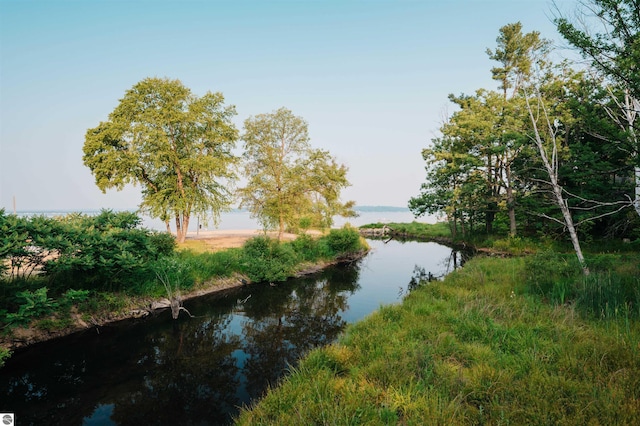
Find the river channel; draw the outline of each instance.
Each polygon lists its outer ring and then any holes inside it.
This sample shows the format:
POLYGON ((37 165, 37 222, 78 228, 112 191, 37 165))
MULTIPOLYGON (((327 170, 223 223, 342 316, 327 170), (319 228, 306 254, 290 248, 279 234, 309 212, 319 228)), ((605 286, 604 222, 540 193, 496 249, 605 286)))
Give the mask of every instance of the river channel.
POLYGON ((312 276, 287 281, 276 286, 257 284, 188 301, 184 305, 196 318, 183 316, 174 321, 167 310, 153 317, 94 329, 17 351, 0 371, 0 412, 14 413, 17 425, 35 424, 94 425, 130 424, 179 425, 228 425, 240 407, 258 398, 310 349, 334 341, 348 324, 362 319, 384 304, 400 303, 421 275, 442 276, 459 264, 461 256, 450 248, 436 243, 368 240, 373 252, 354 264, 332 267, 312 276))

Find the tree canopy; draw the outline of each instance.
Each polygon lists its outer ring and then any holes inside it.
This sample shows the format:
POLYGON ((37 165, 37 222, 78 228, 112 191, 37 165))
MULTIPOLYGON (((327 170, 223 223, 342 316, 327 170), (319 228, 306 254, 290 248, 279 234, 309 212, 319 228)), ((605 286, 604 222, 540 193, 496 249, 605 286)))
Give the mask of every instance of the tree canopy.
POLYGON ((446 215, 454 233, 484 228, 487 233, 508 231, 514 237, 517 231, 530 234, 535 232, 560 233, 569 230, 578 253, 577 234, 612 236, 628 235, 637 220, 629 217, 632 195, 637 142, 626 115, 620 112, 626 104, 624 90, 612 88, 588 73, 573 70, 567 60, 554 64, 549 59, 550 46, 536 31, 524 35, 520 23, 506 25, 500 29, 495 51, 487 49, 489 56, 501 64, 490 71, 499 84, 500 92, 479 88, 474 95, 450 95, 449 99, 458 107, 440 128, 440 133, 422 153, 426 163, 427 178, 419 195, 409 200, 409 207, 417 216, 427 213, 442 213, 446 215), (578 232, 572 232, 574 221, 578 232))
POLYGON ((169 231, 169 218, 175 218, 177 241, 184 241, 191 216, 196 213, 206 219, 211 214, 215 222, 223 209, 227 208, 232 198, 231 185, 236 177, 233 166, 238 161, 232 152, 239 134, 230 119, 236 114, 234 106, 225 106, 223 94, 207 92, 203 97, 197 97, 178 80, 147 78, 134 85, 125 95, 106 121, 86 132, 83 161, 92 171, 97 185, 103 192, 111 188, 121 189, 128 184, 140 185, 142 189, 141 210, 164 221, 169 231))
POLYGON ((353 202, 341 203, 340 198, 340 191, 349 185, 346 175, 348 168, 337 163, 327 151, 310 148, 307 122, 284 107, 271 113, 261 114, 247 119, 244 124, 243 138, 245 151, 243 155, 247 185, 239 190, 242 207, 246 207, 261 223, 267 229, 278 229, 280 237, 286 229, 295 230, 312 226, 324 228, 331 226, 334 215, 353 216, 353 202))

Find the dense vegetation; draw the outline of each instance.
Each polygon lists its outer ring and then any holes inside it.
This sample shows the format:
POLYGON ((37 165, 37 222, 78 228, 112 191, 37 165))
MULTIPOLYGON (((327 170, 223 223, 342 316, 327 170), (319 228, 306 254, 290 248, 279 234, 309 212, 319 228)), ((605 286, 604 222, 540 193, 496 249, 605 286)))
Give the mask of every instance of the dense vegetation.
POLYGON ((311 264, 350 258, 366 249, 357 231, 351 228, 336 229, 319 238, 302 235, 291 243, 281 243, 263 235, 249 240, 244 247, 212 253, 177 249, 173 235, 138 228, 140 220, 135 213, 103 211, 97 217, 75 214, 59 218, 36 216, 28 218, 8 215, 0 209, 0 264, 2 268, 0 280, 0 326, 5 336, 17 327, 33 327, 50 331, 61 330, 71 325, 77 317, 89 323, 93 316, 108 315, 126 308, 133 309, 132 302, 139 299, 165 297, 171 298, 198 287, 214 285, 213 281, 226 278, 238 281, 269 282, 285 280, 311 264))
POLYGON ((490 72, 499 85, 498 90, 479 89, 473 94, 450 95, 449 99, 457 108, 440 128, 440 133, 423 152, 427 175, 420 194, 410 200, 409 205, 414 214, 437 213, 446 217, 454 234, 469 238, 479 232, 551 238, 563 234, 569 236, 584 273, 590 273, 582 254, 581 243, 597 237, 637 239, 640 235, 640 164, 638 130, 637 67, 632 60, 639 55, 637 1, 594 1, 586 3, 588 15, 604 27, 602 33, 583 32, 563 18, 557 21, 562 34, 589 59, 594 61, 594 69, 585 69, 584 65, 573 67, 567 60, 555 63, 551 60, 551 43, 536 32, 525 33, 520 22, 500 27, 496 48, 486 50, 496 65, 490 72))
MULTIPOLYGON (((592 65, 593 69, 573 69, 567 61, 554 64, 549 56, 551 44, 536 32, 524 33, 520 22, 501 27, 495 49, 486 51, 497 64, 490 72, 499 85, 498 92, 479 88, 474 95, 449 95, 456 108, 423 154, 427 175, 420 193, 408 203, 415 215, 439 214, 447 218, 450 239, 469 242, 501 257, 476 257, 440 282, 429 282, 417 269, 416 284, 401 305, 381 307, 377 313, 349 327, 337 343, 310 352, 294 370, 261 400, 239 414, 238 425, 359 424, 640 424, 640 161, 639 95, 640 23, 637 0, 591 0, 580 4, 584 7, 575 24, 562 17, 556 20, 560 32, 592 65)), ((393 234, 437 239, 446 234, 441 226, 414 224, 373 224, 371 228, 389 228, 393 234)))
POLYGON ((385 306, 365 320, 351 326, 337 343, 311 352, 290 375, 251 409, 242 411, 237 423, 246 425, 351 424, 636 424, 640 421, 638 402, 640 395, 640 259, 637 253, 599 255, 590 277, 583 277, 573 257, 543 252, 535 256, 511 258, 476 257, 441 282, 423 282, 406 297, 401 305, 385 306))

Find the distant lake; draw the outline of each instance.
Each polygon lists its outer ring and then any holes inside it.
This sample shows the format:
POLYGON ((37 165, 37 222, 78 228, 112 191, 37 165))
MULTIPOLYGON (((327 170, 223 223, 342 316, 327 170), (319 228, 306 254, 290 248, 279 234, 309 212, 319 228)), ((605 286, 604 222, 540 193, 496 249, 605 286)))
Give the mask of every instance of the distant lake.
MULTIPOLYGON (((367 224, 379 222, 383 223, 394 222, 398 223, 415 221, 427 223, 435 223, 435 217, 430 216, 415 219, 413 215, 407 208, 384 206, 363 206, 355 208, 359 217, 350 218, 335 217, 333 227, 341 227, 347 223, 357 227, 367 224)), ((220 223, 216 226, 211 222, 202 225, 202 229, 212 230, 217 229, 223 230, 242 229, 261 229, 258 221, 252 218, 247 210, 235 209, 221 214, 220 223)), ((18 211, 17 216, 26 216, 43 215, 49 217, 62 216, 71 213, 81 213, 89 215, 99 214, 99 210, 74 211, 54 210, 44 211, 18 211)), ((142 226, 150 229, 163 231, 166 227, 161 220, 141 215, 143 221, 142 226)), ((195 231, 199 223, 197 218, 192 218, 189 228, 190 231, 195 231)), ((171 222, 172 228, 175 222, 171 222)))

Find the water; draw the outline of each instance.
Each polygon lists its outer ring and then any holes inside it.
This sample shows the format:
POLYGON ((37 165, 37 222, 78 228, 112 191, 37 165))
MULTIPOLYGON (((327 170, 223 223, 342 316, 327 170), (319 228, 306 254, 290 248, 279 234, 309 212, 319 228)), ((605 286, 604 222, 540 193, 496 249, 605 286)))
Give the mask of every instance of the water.
MULTIPOLYGON (((335 217, 333 227, 342 227, 346 222, 354 226, 360 226, 371 223, 387 223, 392 222, 399 223, 417 221, 427 223, 435 223, 435 217, 430 216, 416 219, 408 209, 385 207, 365 207, 356 208, 359 217, 351 218, 335 217)), ((236 230, 241 229, 260 229, 261 227, 258 221, 251 217, 250 213, 245 210, 235 209, 221 214, 219 224, 210 223, 203 224, 202 229, 236 230)), ((18 216, 29 217, 27 216, 42 215, 49 217, 63 216, 69 213, 81 213, 89 215, 99 214, 100 210, 91 210, 74 212, 59 210, 53 211, 17 211, 18 216)), ((158 219, 140 215, 143 227, 150 229, 162 231, 166 229, 164 222, 158 219)), ((192 218, 190 225, 190 231, 195 231, 200 223, 198 218, 192 218)))
POLYGON ((398 303, 409 292, 413 278, 423 269, 435 275, 443 275, 454 267, 452 249, 435 243, 369 241, 373 252, 356 264, 332 267, 314 276, 287 281, 276 286, 254 285, 189 301, 184 305, 196 318, 181 317, 174 321, 167 310, 152 317, 86 331, 69 337, 37 345, 15 354, 0 372, 0 412, 16 413, 16 424, 102 425, 107 424, 227 424, 240 406, 260 397, 268 385, 272 385, 310 349, 334 341, 348 323, 362 319, 383 304, 398 303))

